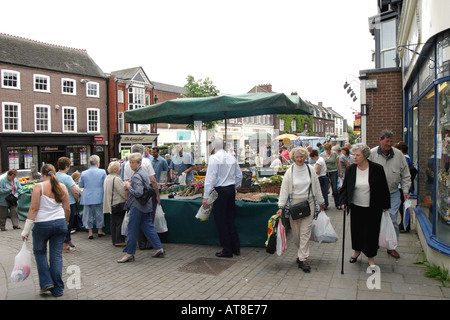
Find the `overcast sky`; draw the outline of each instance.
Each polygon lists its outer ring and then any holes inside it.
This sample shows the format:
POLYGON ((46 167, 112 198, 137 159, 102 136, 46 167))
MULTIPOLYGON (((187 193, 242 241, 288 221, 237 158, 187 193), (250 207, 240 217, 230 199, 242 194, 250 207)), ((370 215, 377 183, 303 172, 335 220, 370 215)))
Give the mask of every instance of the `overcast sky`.
POLYGON ((271 83, 274 91, 289 94, 295 90, 302 99, 317 104, 322 101, 325 107, 331 107, 351 122, 354 118, 353 111, 360 109, 359 88, 357 101, 353 102, 343 87, 345 80, 354 80, 361 70, 375 68, 371 58, 375 43, 368 29, 368 18, 377 14, 377 0, 280 0, 276 1, 260 0, 158 0, 107 0, 79 0, 72 2, 57 0, 2 1, 1 7, 0 32, 48 43, 85 50, 105 73, 138 66, 142 66, 150 80, 184 87, 188 74, 197 79, 210 78, 222 94, 243 94, 256 85, 271 83))

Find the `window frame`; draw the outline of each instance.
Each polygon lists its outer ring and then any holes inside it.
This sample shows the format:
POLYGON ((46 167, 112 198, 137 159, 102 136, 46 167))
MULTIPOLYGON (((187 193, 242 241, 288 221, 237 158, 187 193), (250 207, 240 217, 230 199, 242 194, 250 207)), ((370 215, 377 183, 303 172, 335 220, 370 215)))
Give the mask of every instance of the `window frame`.
POLYGON ((67 78, 62 78, 61 81, 61 93, 64 95, 69 95, 76 96, 76 81, 75 79, 67 78), (64 83, 65 81, 69 81, 73 82, 73 91, 72 93, 68 92, 65 92, 64 89, 65 88, 64 83))
POLYGON ((20 72, 18 71, 6 69, 2 69, 1 72, 1 87, 5 89, 21 90, 21 79, 20 72), (11 73, 15 73, 17 76, 16 83, 17 81, 17 86, 9 86, 4 84, 5 77, 5 73, 7 73, 7 72, 11 73))
POLYGON ((99 82, 90 81, 86 83, 86 96, 88 97, 99 98, 100 96, 100 86, 99 82), (96 85, 96 93, 95 95, 89 94, 89 85, 96 85))
POLYGON ((22 132, 21 119, 21 104, 16 102, 2 102, 2 131, 5 132, 22 132), (5 109, 6 105, 15 105, 17 108, 17 130, 14 130, 6 129, 5 124, 5 119, 7 118, 5 115, 5 109))
POLYGON ((46 75, 40 74, 33 74, 33 91, 36 92, 41 92, 50 93, 50 77, 46 75), (46 85, 47 85, 47 89, 45 90, 40 89, 36 89, 36 84, 37 77, 45 78, 47 82, 46 85))
POLYGON ((34 106, 34 131, 37 133, 46 133, 51 132, 51 107, 50 105, 36 104, 34 106), (37 119, 38 121, 37 114, 37 108, 46 108, 47 110, 48 117, 47 120, 47 130, 39 130, 38 128, 37 119))
POLYGON ((77 127, 77 109, 76 107, 68 106, 64 106, 61 108, 62 112, 62 116, 61 114, 62 120, 62 127, 61 129, 63 133, 76 133, 78 132, 77 127), (74 110, 74 118, 73 120, 74 122, 73 127, 74 125, 74 129, 73 131, 65 129, 65 111, 68 110, 74 110))
POLYGON ((100 109, 98 108, 87 108, 86 111, 87 130, 88 133, 100 133, 100 109), (91 112, 94 111, 97 113, 97 120, 90 120, 90 112, 91 112), (90 123, 91 121, 95 121, 96 122, 97 130, 90 130, 90 123))

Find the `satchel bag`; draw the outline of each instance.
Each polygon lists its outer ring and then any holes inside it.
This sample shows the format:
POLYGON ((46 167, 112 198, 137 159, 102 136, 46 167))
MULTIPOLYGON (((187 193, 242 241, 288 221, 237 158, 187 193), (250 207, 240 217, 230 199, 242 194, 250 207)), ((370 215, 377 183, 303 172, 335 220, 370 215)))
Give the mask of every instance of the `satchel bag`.
POLYGON ((12 206, 17 206, 18 198, 11 193, 4 199, 12 206))
POLYGON ((125 202, 120 203, 113 205, 114 188, 114 184, 115 178, 114 176, 113 183, 112 193, 111 200, 111 214, 119 215, 123 215, 125 212, 125 202))
MULTIPOLYGON (((311 211, 309 203, 309 200, 305 200, 304 201, 294 204, 291 202, 289 205, 289 215, 291 215, 292 219, 295 220, 307 217, 311 215, 311 211)), ((309 199, 312 185, 311 174, 309 166, 307 164, 307 167, 311 182, 308 191, 308 199, 309 199)), ((292 180, 293 178, 293 167, 292 169, 292 180)), ((292 200, 292 193, 290 196, 292 200)))
POLYGON ((150 184, 146 184, 144 180, 141 175, 139 175, 143 183, 144 187, 143 191, 143 195, 140 197, 135 199, 143 206, 146 205, 150 198, 155 197, 156 197, 156 193, 153 189, 150 184))

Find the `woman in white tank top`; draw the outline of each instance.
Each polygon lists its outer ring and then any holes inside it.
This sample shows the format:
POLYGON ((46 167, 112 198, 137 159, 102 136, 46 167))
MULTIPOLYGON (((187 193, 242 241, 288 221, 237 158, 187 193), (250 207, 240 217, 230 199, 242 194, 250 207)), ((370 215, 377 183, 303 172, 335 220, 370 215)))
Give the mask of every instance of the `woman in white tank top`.
POLYGON ((47 164, 42 167, 41 171, 43 182, 35 185, 32 195, 31 204, 22 234, 22 240, 27 239, 32 228, 33 247, 39 278, 41 293, 49 291, 55 296, 62 296, 64 289, 64 283, 62 279, 63 260, 62 255, 63 244, 67 230, 67 225, 70 215, 70 208, 68 191, 64 184, 60 183, 56 177, 55 173, 55 169, 53 165, 47 164), (47 261, 47 243, 49 248, 49 261, 47 261))

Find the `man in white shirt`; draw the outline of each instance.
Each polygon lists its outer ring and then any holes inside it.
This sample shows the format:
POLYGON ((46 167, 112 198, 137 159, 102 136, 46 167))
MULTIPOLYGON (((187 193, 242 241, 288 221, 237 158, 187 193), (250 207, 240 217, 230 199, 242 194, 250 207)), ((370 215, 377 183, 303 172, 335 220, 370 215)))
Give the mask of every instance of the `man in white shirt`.
POLYGON ((218 198, 216 199, 212 210, 219 235, 219 239, 223 250, 216 253, 216 257, 226 257, 230 258, 234 255, 240 255, 240 243, 238 234, 235 225, 236 208, 235 201, 236 190, 241 183, 242 177, 242 172, 235 157, 223 150, 223 140, 217 137, 213 143, 216 152, 210 157, 204 185, 203 206, 206 209, 210 207, 207 200, 213 188, 218 192, 218 198))

